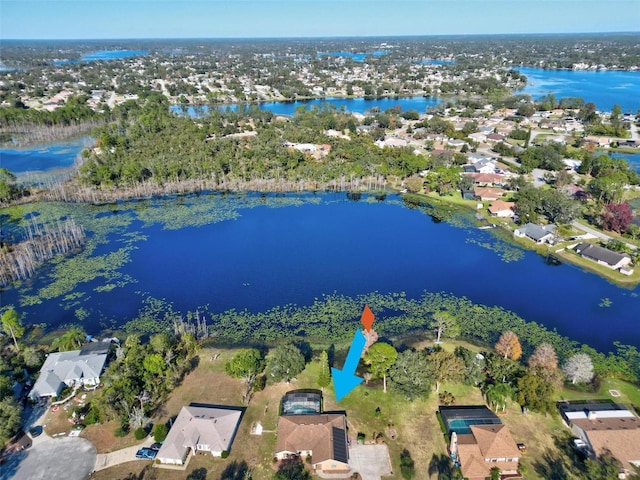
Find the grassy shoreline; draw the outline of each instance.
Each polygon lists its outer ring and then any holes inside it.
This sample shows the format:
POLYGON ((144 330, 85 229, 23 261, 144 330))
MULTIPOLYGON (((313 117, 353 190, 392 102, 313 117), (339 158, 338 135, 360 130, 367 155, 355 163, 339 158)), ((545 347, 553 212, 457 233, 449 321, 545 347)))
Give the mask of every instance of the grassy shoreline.
POLYGON ((426 194, 418 193, 404 194, 403 198, 411 199, 412 203, 435 203, 439 205, 451 205, 467 209, 481 215, 487 223, 496 225, 510 235, 502 235, 501 238, 527 250, 532 250, 542 256, 550 255, 557 259, 596 274, 621 287, 632 288, 640 283, 640 268, 635 267, 633 275, 627 276, 591 261, 583 258, 576 254, 567 252, 566 247, 577 242, 564 242, 550 248, 546 245, 539 245, 529 240, 515 238, 509 222, 502 218, 491 217, 487 214, 486 207, 487 202, 482 202, 462 199, 457 192, 453 195, 441 196, 431 192, 426 194), (484 204, 482 209, 475 208, 478 203, 484 204))

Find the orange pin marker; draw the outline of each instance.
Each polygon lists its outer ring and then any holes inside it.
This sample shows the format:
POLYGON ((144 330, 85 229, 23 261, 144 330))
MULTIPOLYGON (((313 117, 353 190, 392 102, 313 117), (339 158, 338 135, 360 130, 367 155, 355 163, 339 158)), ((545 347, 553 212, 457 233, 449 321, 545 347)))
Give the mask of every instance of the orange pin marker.
POLYGON ((364 327, 365 327, 366 331, 370 331, 374 321, 375 317, 368 305, 365 305, 361 318, 361 322, 364 327))

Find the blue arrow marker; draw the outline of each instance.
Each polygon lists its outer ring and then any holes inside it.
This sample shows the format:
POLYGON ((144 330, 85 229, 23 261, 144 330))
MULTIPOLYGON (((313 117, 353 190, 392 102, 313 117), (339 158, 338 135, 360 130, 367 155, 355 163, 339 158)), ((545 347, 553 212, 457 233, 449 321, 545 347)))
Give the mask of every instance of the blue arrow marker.
POLYGON ((342 370, 334 368, 331 369, 336 396, 336 400, 339 401, 343 398, 364 380, 360 377, 356 376, 355 373, 358 363, 365 346, 366 340, 361 330, 357 330, 352 343, 350 347, 342 370))

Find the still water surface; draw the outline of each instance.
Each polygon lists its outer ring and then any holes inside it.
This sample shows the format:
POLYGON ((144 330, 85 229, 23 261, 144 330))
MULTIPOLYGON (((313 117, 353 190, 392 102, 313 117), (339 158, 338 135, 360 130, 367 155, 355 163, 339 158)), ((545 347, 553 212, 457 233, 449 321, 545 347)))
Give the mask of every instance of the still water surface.
MULTIPOLYGON (((449 292, 482 304, 502 306, 574 339, 606 350, 617 339, 640 347, 640 287, 624 289, 571 265, 549 265, 543 257, 498 239, 491 230, 478 230, 463 213, 453 217, 452 223, 436 221, 421 210, 406 207, 398 196, 390 196, 382 203, 365 196, 361 201, 348 200, 344 194, 310 194, 281 196, 205 195, 108 206, 92 213, 115 225, 131 215, 132 221, 118 231, 115 227, 92 255, 105 255, 121 247, 125 238, 139 238, 129 253, 131 260, 120 267, 114 279, 99 278, 76 285, 72 296, 52 298, 38 305, 20 307, 29 322, 57 325, 75 321, 78 310, 88 331, 97 331, 102 324, 120 324, 135 316, 146 296, 165 299, 183 312, 207 305, 214 312, 235 308, 257 312, 288 303, 311 304, 316 296, 333 292, 350 295, 372 292, 406 292, 409 297, 418 297, 424 290, 449 292), (238 213, 236 218, 173 229, 178 218, 203 218, 213 210, 238 213), (159 221, 160 216, 176 220, 159 221)), ((22 299, 34 295, 52 281, 45 272, 28 288, 3 293, 2 303, 19 305, 22 299)))

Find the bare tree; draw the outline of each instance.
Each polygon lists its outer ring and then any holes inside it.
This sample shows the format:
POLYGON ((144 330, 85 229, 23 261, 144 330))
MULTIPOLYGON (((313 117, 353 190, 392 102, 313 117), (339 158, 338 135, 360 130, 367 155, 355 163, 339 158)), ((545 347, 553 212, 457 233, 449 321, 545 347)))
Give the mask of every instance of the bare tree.
POLYGON ((590 382, 594 376, 593 363, 589 355, 585 353, 578 353, 568 359, 562 369, 563 373, 571 380, 572 384, 590 382))
POLYGON ((555 351, 552 345, 546 342, 537 346, 530 358, 529 357, 528 363, 530 367, 540 367, 554 370, 558 368, 558 359, 555 351))

